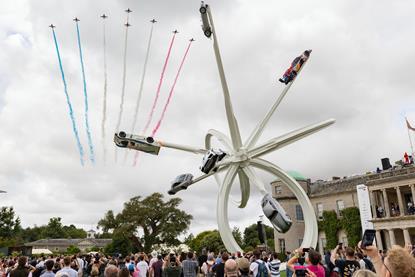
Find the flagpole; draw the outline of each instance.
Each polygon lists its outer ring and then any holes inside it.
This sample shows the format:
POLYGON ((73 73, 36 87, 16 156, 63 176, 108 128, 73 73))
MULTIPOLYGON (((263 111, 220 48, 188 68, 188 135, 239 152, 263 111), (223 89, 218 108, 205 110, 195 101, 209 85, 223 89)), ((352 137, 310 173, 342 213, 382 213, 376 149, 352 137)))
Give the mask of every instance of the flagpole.
POLYGON ((408 118, 404 118, 406 119, 407 127, 408 136, 411 148, 411 150, 412 158, 415 159, 414 154, 413 146, 409 130, 409 123, 407 119, 408 118))

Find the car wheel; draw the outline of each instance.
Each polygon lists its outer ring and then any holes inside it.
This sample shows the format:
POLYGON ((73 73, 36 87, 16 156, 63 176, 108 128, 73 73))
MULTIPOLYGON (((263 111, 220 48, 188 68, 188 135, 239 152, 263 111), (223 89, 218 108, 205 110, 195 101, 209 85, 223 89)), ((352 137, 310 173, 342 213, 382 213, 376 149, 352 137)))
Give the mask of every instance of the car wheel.
POLYGON ((209 30, 205 30, 207 31, 204 31, 205 36, 209 38, 211 37, 212 32, 209 30))
POLYGON ((122 131, 120 132, 119 133, 119 137, 125 138, 126 137, 126 133, 122 131))
POLYGON ((148 143, 153 143, 154 142, 154 138, 152 137, 147 137, 146 140, 148 143))
POLYGON ((201 7, 199 10, 201 14, 205 14, 207 10, 206 11, 206 7, 201 7))

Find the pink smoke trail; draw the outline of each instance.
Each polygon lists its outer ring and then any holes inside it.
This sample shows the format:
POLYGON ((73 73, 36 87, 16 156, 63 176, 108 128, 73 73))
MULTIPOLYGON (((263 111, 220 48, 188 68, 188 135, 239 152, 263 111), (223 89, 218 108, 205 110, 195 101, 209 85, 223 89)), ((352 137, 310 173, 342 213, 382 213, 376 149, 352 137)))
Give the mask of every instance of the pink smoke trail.
MULTIPOLYGON (((174 32, 174 34, 172 38, 170 43, 165 61, 162 70, 157 88, 155 98, 149 115, 147 119, 146 125, 141 133, 145 135, 150 124, 157 104, 160 93, 161 86, 163 82, 164 76, 171 52, 174 41, 175 40, 176 32, 174 32)), ((139 153, 140 152, 136 152, 134 158, 133 166, 136 166, 139 153)))
POLYGON ((153 130, 151 134, 152 137, 154 137, 160 127, 161 124, 163 120, 167 109, 169 105, 171 99, 180 73, 186 58, 189 50, 192 43, 192 40, 191 40, 188 45, 184 55, 181 62, 178 70, 176 75, 172 86, 170 90, 168 98, 158 122, 157 123, 153 130))

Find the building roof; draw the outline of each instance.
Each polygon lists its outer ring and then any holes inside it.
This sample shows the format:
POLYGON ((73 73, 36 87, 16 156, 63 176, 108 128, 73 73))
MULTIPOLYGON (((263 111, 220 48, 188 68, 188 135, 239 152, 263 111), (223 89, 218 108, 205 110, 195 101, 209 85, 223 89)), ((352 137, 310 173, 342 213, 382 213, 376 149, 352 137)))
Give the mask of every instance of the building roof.
POLYGON ((57 247, 62 246, 76 245, 83 244, 90 244, 94 246, 103 247, 112 242, 112 239, 102 239, 86 238, 84 239, 44 239, 38 240, 33 242, 25 243, 25 246, 50 246, 48 247, 55 246, 57 247))
POLYGON ((312 183, 310 187, 310 196, 320 196, 343 192, 350 192, 356 190, 356 185, 362 184, 366 184, 366 178, 365 174, 360 176, 355 176, 347 178, 329 181, 322 181, 320 180, 312 183))
POLYGON ((307 178, 303 176, 300 172, 292 170, 288 171, 287 170, 288 175, 289 175, 293 178, 298 181, 307 181, 307 178))

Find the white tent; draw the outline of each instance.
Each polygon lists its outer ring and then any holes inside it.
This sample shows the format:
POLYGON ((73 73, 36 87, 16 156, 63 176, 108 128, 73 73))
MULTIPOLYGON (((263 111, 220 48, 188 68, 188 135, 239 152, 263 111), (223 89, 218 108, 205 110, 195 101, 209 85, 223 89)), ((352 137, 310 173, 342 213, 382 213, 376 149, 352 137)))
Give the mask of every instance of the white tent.
POLYGON ((53 254, 53 252, 48 249, 32 249, 32 253, 33 255, 40 254, 53 254))

